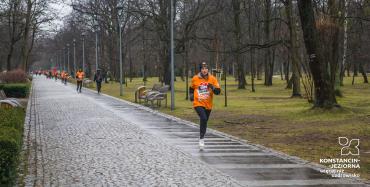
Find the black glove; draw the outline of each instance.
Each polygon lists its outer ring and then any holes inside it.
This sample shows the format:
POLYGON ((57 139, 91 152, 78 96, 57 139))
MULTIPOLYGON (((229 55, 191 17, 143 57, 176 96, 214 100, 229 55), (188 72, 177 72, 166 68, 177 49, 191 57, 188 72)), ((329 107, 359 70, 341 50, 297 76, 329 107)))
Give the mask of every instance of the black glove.
POLYGON ((214 90, 214 86, 211 84, 209 82, 207 87, 211 89, 212 90, 214 90))
POLYGON ((194 89, 190 87, 189 88, 189 93, 190 101, 193 102, 194 100, 194 89))

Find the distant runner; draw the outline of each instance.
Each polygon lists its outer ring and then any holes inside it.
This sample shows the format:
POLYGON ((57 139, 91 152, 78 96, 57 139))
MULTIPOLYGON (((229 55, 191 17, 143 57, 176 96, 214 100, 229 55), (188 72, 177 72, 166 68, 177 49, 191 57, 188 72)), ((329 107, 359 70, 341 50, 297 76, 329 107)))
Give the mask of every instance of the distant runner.
POLYGON ((77 92, 80 93, 81 93, 82 86, 83 80, 85 76, 84 72, 80 69, 79 69, 76 74, 77 84, 77 92))
POLYGON ((216 78, 209 73, 207 64, 204 62, 202 62, 199 68, 200 72, 192 78, 192 82, 189 89, 190 95, 190 99, 193 103, 194 108, 200 118, 200 137, 199 144, 200 150, 203 150, 205 145, 204 141, 205 133, 206 135, 207 124, 212 108, 213 94, 219 95, 221 91, 219 84, 216 78))
POLYGON ((67 84, 68 76, 69 76, 67 72, 66 71, 62 71, 64 72, 62 75, 62 81, 66 86, 67 84))
POLYGON ((94 77, 94 80, 96 83, 98 94, 100 94, 101 90, 101 84, 103 80, 103 77, 100 69, 98 69, 94 77))

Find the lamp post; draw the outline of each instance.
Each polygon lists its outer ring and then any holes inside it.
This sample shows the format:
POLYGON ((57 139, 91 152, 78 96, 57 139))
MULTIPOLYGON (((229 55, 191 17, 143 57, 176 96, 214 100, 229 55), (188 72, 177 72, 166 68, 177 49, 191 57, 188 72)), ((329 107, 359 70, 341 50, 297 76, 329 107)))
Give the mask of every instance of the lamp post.
POLYGON ((57 50, 56 55, 56 57, 58 66, 58 70, 60 70, 61 64, 61 60, 59 56, 59 52, 57 50))
MULTIPOLYGON (((119 14, 117 12, 117 22, 119 34, 119 42, 118 40, 119 46, 118 44, 119 48, 119 55, 120 71, 120 96, 124 95, 123 94, 123 85, 122 87, 123 79, 122 70, 123 66, 122 57, 122 31, 119 18, 119 14)), ((117 11, 123 9, 123 7, 116 7, 117 11)))
POLYGON ((85 33, 83 33, 81 34, 82 38, 82 52, 83 52, 82 56, 82 60, 83 66, 82 64, 83 67, 82 68, 84 73, 86 73, 85 70, 85 45, 84 47, 85 39, 85 33))
POLYGON ((74 56, 73 59, 74 57, 73 63, 74 61, 74 76, 76 72, 76 51, 75 47, 76 43, 76 39, 73 39, 73 44, 74 52, 74 56))
POLYGON ((57 50, 56 54, 57 66, 58 68, 56 69, 60 70, 60 65, 61 67, 60 63, 61 64, 60 62, 59 53, 57 50))
POLYGON ((171 110, 174 110, 175 106, 174 89, 174 54, 174 19, 173 21, 174 15, 173 9, 174 7, 173 0, 171 0, 170 3, 171 3, 170 8, 170 25, 171 35, 170 33, 171 40, 170 38, 171 43, 170 46, 171 50, 170 54, 171 58, 171 110))
POLYGON ((57 70, 59 67, 58 54, 57 52, 55 53, 53 58, 55 58, 56 64, 56 66, 55 66, 57 70))
POLYGON ((70 59, 69 55, 70 56, 69 48, 70 44, 67 44, 67 71, 69 75, 70 73, 70 60, 68 59, 70 59))
POLYGON ((66 55, 65 57, 66 53, 66 47, 63 47, 62 53, 63 57, 63 71, 66 71, 66 55))
POLYGON ((95 38, 96 36, 95 41, 96 39, 95 44, 95 49, 96 65, 96 73, 98 69, 98 26, 97 19, 97 15, 95 15, 95 22, 94 26, 95 32, 95 38))

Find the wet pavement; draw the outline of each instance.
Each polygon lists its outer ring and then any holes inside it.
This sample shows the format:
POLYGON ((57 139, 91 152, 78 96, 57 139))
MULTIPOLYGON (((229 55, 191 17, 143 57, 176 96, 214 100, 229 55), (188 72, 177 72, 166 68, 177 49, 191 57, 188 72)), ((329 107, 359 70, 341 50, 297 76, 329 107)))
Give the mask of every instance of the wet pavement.
POLYGON ((318 167, 297 158, 290 157, 258 145, 253 145, 216 131, 209 130, 205 136, 206 149, 200 152, 198 147, 199 129, 194 124, 150 109, 145 107, 104 95, 99 95, 92 91, 84 89, 82 94, 77 94, 73 85, 64 86, 59 82, 38 77, 33 80, 33 90, 27 111, 24 148, 29 154, 28 158, 29 166, 25 181, 26 186, 275 186, 284 186, 361 187, 366 185, 357 180, 333 178, 326 174, 320 173, 318 167))

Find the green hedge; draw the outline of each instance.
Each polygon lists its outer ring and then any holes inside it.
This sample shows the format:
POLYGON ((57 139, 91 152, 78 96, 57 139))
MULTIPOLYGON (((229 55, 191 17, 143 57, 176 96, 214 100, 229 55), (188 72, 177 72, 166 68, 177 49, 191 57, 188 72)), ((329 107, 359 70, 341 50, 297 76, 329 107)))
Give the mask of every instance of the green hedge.
POLYGON ((21 149, 22 143, 23 128, 25 113, 22 108, 16 108, 12 109, 0 109, 0 186, 10 186, 14 185, 15 177, 16 179, 17 170, 16 170, 19 158, 19 154, 21 149))
POLYGON ((4 90, 5 93, 7 97, 20 98, 26 98, 29 93, 30 88, 30 84, 0 84, 0 90, 4 90))

